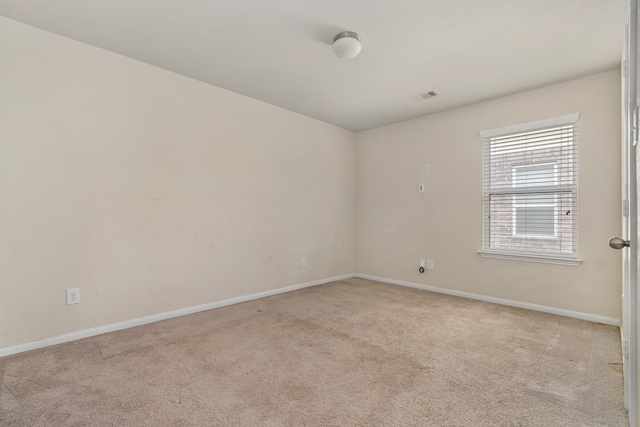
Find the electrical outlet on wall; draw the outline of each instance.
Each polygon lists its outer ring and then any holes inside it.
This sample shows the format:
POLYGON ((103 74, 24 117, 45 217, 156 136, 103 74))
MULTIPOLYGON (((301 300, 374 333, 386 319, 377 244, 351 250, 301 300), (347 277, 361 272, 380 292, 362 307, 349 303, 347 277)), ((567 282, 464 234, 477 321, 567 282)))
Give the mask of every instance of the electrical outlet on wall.
POLYGON ((67 301, 67 305, 76 304, 78 304, 80 301, 79 288, 72 288, 66 290, 67 301))
POLYGON ((307 267, 307 260, 306 258, 302 258, 301 263, 301 267, 303 268, 307 267))
POLYGON ((427 269, 429 270, 433 270, 434 268, 434 264, 433 260, 427 260, 427 269))

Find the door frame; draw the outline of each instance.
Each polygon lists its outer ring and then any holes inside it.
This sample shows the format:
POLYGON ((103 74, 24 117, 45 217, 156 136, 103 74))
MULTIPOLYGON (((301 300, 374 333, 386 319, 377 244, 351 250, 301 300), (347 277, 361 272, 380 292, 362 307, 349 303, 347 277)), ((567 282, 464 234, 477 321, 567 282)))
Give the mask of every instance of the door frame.
POLYGON ((636 146, 638 138, 637 101, 638 76, 637 71, 638 49, 638 0, 627 0, 628 8, 622 66, 622 127, 623 133, 622 138, 622 238, 629 241, 629 247, 623 249, 622 276, 622 320, 620 325, 622 349, 624 385, 624 406, 628 411, 630 427, 638 426, 637 399, 638 394, 637 385, 638 343, 637 306, 638 302, 637 287, 638 258, 637 213, 637 161, 636 146))

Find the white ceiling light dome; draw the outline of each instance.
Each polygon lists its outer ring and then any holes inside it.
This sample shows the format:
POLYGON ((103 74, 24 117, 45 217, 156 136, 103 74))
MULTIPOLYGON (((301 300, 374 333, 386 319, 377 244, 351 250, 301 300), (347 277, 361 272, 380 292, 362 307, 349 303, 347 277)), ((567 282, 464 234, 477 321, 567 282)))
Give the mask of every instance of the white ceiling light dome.
POLYGON ((335 35, 333 43, 333 52, 339 57, 345 59, 351 59, 357 56, 360 52, 362 47, 359 34, 349 31, 345 31, 335 35))

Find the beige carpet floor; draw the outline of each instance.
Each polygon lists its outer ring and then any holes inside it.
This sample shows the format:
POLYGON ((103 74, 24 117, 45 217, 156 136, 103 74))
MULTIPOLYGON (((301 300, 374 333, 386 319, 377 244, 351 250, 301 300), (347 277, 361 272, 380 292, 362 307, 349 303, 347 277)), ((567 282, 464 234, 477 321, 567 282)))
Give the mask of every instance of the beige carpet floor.
POLYGON ((147 325, 0 359, 0 426, 608 426, 626 426, 618 328, 542 313, 491 304, 358 279, 351 279, 147 325))

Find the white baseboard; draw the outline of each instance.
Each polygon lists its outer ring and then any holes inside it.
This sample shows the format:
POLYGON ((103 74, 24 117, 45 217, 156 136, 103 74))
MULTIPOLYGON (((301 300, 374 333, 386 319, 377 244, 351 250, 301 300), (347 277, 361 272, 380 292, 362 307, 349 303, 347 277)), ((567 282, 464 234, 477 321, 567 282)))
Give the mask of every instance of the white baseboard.
POLYGON ((493 303, 543 312, 599 323, 617 326, 620 326, 620 319, 610 317, 575 311, 535 304, 505 299, 487 296, 449 289, 419 284, 392 279, 362 274, 356 274, 355 277, 387 283, 429 291, 493 303))
POLYGON ((327 283, 346 279, 354 277, 353 273, 300 284, 252 294, 185 308, 129 320, 69 333, 54 337, 8 347, 0 348, 0 357, 2 357, 85 338, 138 326, 208 310, 267 297, 327 283))
POLYGON ((600 323, 618 326, 620 325, 620 319, 552 307, 529 303, 498 298, 443 288, 386 278, 362 274, 348 274, 257 293, 185 308, 143 317, 83 330, 45 339, 8 347, 0 348, 0 357, 7 356, 72 341, 168 319, 253 300, 293 291, 300 289, 355 277, 408 287, 509 306, 544 312, 569 317, 600 323))

